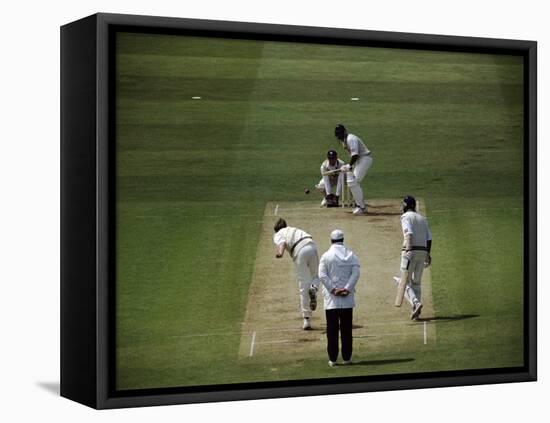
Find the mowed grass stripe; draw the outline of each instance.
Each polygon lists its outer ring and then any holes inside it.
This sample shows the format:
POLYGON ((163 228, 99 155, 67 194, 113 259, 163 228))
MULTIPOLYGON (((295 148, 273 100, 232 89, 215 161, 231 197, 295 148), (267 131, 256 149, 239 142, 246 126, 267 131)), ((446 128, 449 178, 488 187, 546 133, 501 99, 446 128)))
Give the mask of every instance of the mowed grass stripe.
MULTIPOLYGON (((300 61, 281 58, 270 58, 267 43, 261 51, 261 70, 256 70, 257 58, 235 58, 146 55, 119 55, 118 59, 129 66, 121 71, 119 76, 146 76, 169 77, 179 76, 236 79, 246 77, 258 79, 276 79, 285 71, 285 78, 304 81, 313 80, 333 81, 334 74, 341 81, 419 82, 441 81, 458 82, 478 81, 493 78, 500 67, 493 63, 481 64, 471 63, 452 63, 397 61, 378 62, 370 61, 350 61, 343 65, 335 60, 321 60, 309 59, 306 54, 300 61)), ((507 72, 503 72, 501 78, 504 83, 517 83, 518 77, 522 75, 522 62, 520 58, 515 65, 505 64, 507 72)))
MULTIPOLYGON (((484 105, 516 104, 523 94, 521 83, 505 83, 493 80, 486 82, 418 82, 389 82, 351 81, 339 80, 336 74, 331 81, 310 79, 306 82, 279 78, 275 79, 263 80, 249 98, 253 101, 318 101, 342 103, 350 101, 352 96, 364 102, 421 103, 436 100, 442 103, 471 104, 470 96, 477 96, 484 105)), ((196 101, 193 97, 200 96, 202 101, 240 101, 250 79, 238 79, 191 77, 183 75, 173 77, 129 76, 121 77, 118 82, 119 98, 127 98, 145 100, 161 99, 168 102, 196 101)))
MULTIPOLYGON (((270 122, 275 122, 279 125, 285 124, 296 125, 296 115, 303 116, 303 125, 310 125, 326 123, 326 119, 336 113, 321 109, 320 113, 308 113, 313 109, 324 108, 323 103, 302 101, 258 102, 254 106, 254 113, 247 116, 251 106, 244 96, 240 101, 231 101, 230 106, 225 101, 200 101, 171 103, 162 101, 152 101, 121 99, 119 105, 122 109, 119 115, 119 123, 123 125, 132 123, 134 114, 147 115, 149 124, 187 124, 206 125, 212 122, 229 121, 237 121, 246 116, 249 123, 256 126, 269 126, 270 122)), ((473 104, 466 108, 458 104, 442 104, 436 109, 425 103, 416 104, 413 109, 408 104, 355 102, 350 102, 340 106, 337 114, 342 117, 349 116, 350 121, 358 121, 368 113, 368 122, 383 119, 388 124, 397 126, 413 124, 421 119, 430 121, 432 125, 445 125, 450 122, 457 125, 462 123, 466 125, 486 123, 490 125, 508 126, 522 124, 521 118, 522 108, 517 106, 507 108, 489 107, 487 105, 473 104)))
MULTIPOLYGON (((386 155, 390 156, 406 154, 402 144, 407 139, 416 140, 416 132, 422 135, 422 144, 417 148, 406 149, 407 154, 442 155, 436 150, 444 145, 447 158, 454 158, 458 155, 470 160, 475 155, 484 159, 484 165, 504 167, 500 161, 503 157, 511 161, 507 165, 520 166, 513 154, 522 155, 521 145, 523 137, 521 125, 510 122, 507 126, 492 124, 485 122, 448 122, 443 125, 428 126, 422 121, 409 122, 396 125, 384 122, 377 124, 369 119, 355 124, 356 130, 376 151, 377 157, 386 155), (486 160, 485 154, 498 155, 498 160, 486 160)), ((249 142, 231 138, 231 134, 237 133, 243 128, 236 123, 225 123, 221 121, 213 121, 200 128, 200 137, 197 133, 196 124, 189 122, 177 123, 167 122, 162 124, 144 123, 127 123, 118 125, 120 142, 118 151, 122 153, 129 151, 161 153, 165 151, 182 151, 197 155, 189 164, 193 165, 198 160, 206 164, 205 156, 199 157, 203 150, 200 140, 206 140, 216 146, 215 151, 210 152, 215 156, 237 150, 255 158, 272 152, 273 148, 269 144, 259 143, 251 150, 249 142)), ((303 142, 308 146, 316 148, 310 155, 322 158, 323 148, 339 148, 329 132, 333 127, 327 121, 320 123, 301 124, 297 122, 290 124, 281 124, 274 122, 270 124, 247 125, 247 136, 257 139, 273 138, 273 130, 277 133, 277 143, 280 148, 296 148, 295 139, 297 135, 303 136, 303 142)), ((429 160, 430 166, 440 166, 440 161, 429 160)), ((387 166, 392 165, 385 159, 380 165, 387 166)))
POLYGON ((310 57, 319 60, 336 61, 340 60, 351 61, 363 61, 367 60, 385 63, 392 60, 425 63, 430 64, 434 62, 454 64, 461 64, 465 62, 478 64, 511 65, 517 65, 520 60, 516 57, 508 55, 492 55, 473 53, 455 53, 440 51, 429 51, 406 49, 367 48, 363 47, 340 45, 327 45, 307 43, 295 43, 247 40, 243 39, 229 39, 219 38, 214 41, 214 49, 212 38, 198 37, 185 37, 162 34, 152 34, 120 33, 117 39, 117 46, 124 54, 137 56, 146 55, 177 56, 203 58, 247 58, 256 57, 258 50, 268 45, 271 57, 300 61, 305 57, 310 57))

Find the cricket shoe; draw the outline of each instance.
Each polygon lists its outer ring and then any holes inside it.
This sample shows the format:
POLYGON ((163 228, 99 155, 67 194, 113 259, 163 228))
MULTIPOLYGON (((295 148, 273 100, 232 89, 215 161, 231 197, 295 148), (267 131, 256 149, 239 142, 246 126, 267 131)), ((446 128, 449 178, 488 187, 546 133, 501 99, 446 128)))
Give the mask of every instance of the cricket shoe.
POLYGON ((317 307, 317 289, 313 286, 308 289, 308 293, 310 301, 310 309, 313 311, 315 311, 317 307))
POLYGON ((328 363, 328 364, 330 367, 334 367, 337 366, 337 363, 329 360, 328 363))
POLYGON ((319 206, 324 207, 327 205, 327 201, 326 198, 323 198, 322 202, 321 200, 321 205, 319 206))
POLYGON ((303 325, 303 330, 311 330, 310 318, 304 318, 303 325))
POLYGON ((366 207, 362 208, 360 207, 356 207, 353 211, 353 215, 357 215, 355 216, 361 215, 365 215, 367 213, 367 209, 366 207))
POLYGON ((353 363, 351 359, 347 360, 345 360, 343 361, 343 365, 347 366, 348 365, 352 365, 353 363))
POLYGON ((413 310, 411 314, 411 320, 415 320, 419 317, 423 306, 422 303, 418 302, 416 302, 413 307, 413 310))
POLYGON ((392 276, 395 285, 398 285, 400 281, 400 277, 393 276, 393 278, 392 276))

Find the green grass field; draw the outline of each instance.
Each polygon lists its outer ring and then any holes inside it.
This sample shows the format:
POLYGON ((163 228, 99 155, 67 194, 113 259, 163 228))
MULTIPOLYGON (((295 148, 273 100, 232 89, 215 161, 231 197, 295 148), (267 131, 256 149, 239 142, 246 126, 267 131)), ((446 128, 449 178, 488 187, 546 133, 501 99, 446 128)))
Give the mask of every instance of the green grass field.
POLYGON ((335 123, 342 122, 374 152, 374 165, 363 182, 366 198, 399 198, 408 193, 424 199, 434 239, 432 277, 435 318, 442 321, 437 327, 437 344, 423 349, 412 345, 408 351, 385 351, 369 358, 382 364, 344 369, 337 375, 376 374, 519 366, 523 362, 523 63, 520 57, 236 40, 216 40, 165 35, 119 34, 117 44, 117 389, 129 389, 310 378, 334 376, 321 350, 318 357, 294 357, 291 350, 275 364, 238 359, 240 332, 248 298, 265 205, 269 202, 305 201, 303 189, 319 181, 319 166, 329 148, 338 148, 333 135, 335 123), (403 356, 416 358, 410 362, 398 362, 403 356))

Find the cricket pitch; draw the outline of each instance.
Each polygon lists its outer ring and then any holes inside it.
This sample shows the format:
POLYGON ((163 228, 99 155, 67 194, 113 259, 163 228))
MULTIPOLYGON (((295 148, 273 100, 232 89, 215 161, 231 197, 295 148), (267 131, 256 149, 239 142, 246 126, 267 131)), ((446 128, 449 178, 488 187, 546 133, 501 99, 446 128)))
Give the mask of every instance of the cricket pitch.
POLYGON ((274 223, 280 217, 284 218, 289 226, 298 227, 310 233, 317 244, 320 257, 330 246, 329 233, 335 229, 342 229, 345 235, 345 244, 355 252, 359 259, 361 267, 361 275, 356 288, 356 306, 354 310, 354 360, 367 358, 370 353, 390 350, 394 352, 408 348, 413 344, 424 345, 435 342, 436 336, 435 325, 427 324, 433 315, 430 268, 424 270, 422 286, 422 302, 424 306, 420 321, 410 321, 411 308, 405 298, 402 308, 397 308, 393 305, 396 291, 392 276, 399 276, 400 253, 402 240, 399 218, 401 214, 399 200, 369 200, 369 213, 365 216, 352 216, 351 209, 333 208, 321 208, 317 202, 268 203, 265 209, 255 265, 242 332, 239 353, 240 359, 263 358, 271 362, 291 362, 298 357, 326 357, 326 328, 322 296, 319 292, 317 311, 313 312, 311 321, 313 330, 307 331, 302 330, 302 319, 299 306, 298 286, 293 263, 286 251, 282 259, 275 259, 275 248, 272 240, 274 223))

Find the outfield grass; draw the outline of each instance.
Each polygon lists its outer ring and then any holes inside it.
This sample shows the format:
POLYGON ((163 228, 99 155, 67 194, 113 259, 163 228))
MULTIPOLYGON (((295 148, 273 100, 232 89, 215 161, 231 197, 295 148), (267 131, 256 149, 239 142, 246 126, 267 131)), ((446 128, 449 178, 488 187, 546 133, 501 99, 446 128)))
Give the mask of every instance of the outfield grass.
MULTIPOLYGON (((424 199, 434 238, 432 278, 435 314, 441 318, 436 345, 422 350, 412 345, 409 351, 386 351, 372 361, 415 357, 414 362, 395 362, 373 366, 373 372, 383 373, 514 366, 523 364, 522 256, 523 224, 523 159, 522 58, 506 56, 230 40, 219 40, 147 34, 119 34, 117 48, 117 388, 124 389, 308 378, 331 375, 324 360, 295 358, 288 364, 238 361, 239 334, 245 310, 265 204, 271 201, 304 201, 303 189, 319 181, 318 168, 328 148, 336 148, 332 130, 339 121, 364 140, 374 155, 374 164, 363 184, 367 198, 398 198, 408 193, 424 199)), ((354 368, 341 370, 353 375, 354 368)))

